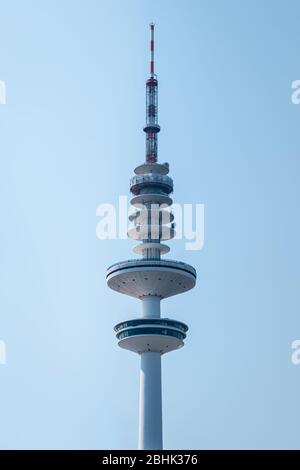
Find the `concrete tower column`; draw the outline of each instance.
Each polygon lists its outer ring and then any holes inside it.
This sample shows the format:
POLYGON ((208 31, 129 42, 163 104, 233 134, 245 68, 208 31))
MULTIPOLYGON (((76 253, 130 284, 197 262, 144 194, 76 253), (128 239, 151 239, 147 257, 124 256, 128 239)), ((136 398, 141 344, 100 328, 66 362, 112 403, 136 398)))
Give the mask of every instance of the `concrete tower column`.
POLYGON ((163 445, 162 438, 162 401, 161 378, 161 354, 158 352, 145 352, 141 354, 140 383, 139 423, 139 450, 161 450, 163 445))
POLYGON ((160 304, 161 298, 157 296, 151 295, 150 296, 146 296, 142 298, 142 317, 145 318, 160 318, 160 304))
MULTIPOLYGON (((140 382, 139 426, 139 449, 162 449, 162 401, 161 378, 161 354, 158 352, 147 352, 141 353, 140 382)), ((160 318, 160 297, 156 296, 145 296, 142 300, 142 318, 160 318)))

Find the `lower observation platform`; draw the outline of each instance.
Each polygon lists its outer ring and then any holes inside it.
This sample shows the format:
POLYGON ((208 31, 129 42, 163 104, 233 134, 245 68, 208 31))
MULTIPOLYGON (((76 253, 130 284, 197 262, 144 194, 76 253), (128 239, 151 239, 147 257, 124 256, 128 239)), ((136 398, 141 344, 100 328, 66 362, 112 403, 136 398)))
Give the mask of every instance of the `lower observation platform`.
POLYGON ((119 346, 125 349, 141 354, 144 352, 158 352, 162 354, 181 348, 184 344, 183 340, 185 339, 188 326, 184 323, 166 318, 161 318, 157 319, 153 318, 149 318, 145 319, 140 319, 130 320, 117 324, 114 329, 119 342, 119 346))
POLYGON ((117 263, 108 268, 106 277, 108 286, 115 291, 140 299, 146 296, 157 296, 162 299, 185 292, 193 288, 196 283, 196 272, 194 268, 186 263, 172 260, 133 259, 117 263))

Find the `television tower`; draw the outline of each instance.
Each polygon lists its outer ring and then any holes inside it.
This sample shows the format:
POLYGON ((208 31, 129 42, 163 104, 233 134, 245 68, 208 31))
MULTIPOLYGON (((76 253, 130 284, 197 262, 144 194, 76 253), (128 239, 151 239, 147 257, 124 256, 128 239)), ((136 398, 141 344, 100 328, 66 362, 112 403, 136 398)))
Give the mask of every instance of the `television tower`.
POLYGON ((175 236, 175 229, 174 217, 170 209, 172 202, 170 195, 173 191, 173 181, 169 176, 169 163, 158 163, 158 148, 157 139, 160 128, 158 121, 158 83, 154 68, 154 24, 150 23, 150 76, 146 83, 146 123, 143 130, 146 134, 146 157, 144 163, 135 168, 135 173, 130 182, 130 190, 133 196, 130 202, 135 211, 128 217, 132 225, 128 232, 128 236, 140 242, 132 250, 142 258, 118 262, 107 269, 107 285, 114 290, 141 300, 142 310, 141 317, 120 322, 114 327, 119 346, 130 351, 137 353, 140 357, 139 447, 139 449, 157 450, 163 447, 162 424, 161 355, 183 347, 188 328, 185 323, 165 317, 161 317, 161 300, 187 291, 193 288, 196 282, 196 271, 192 266, 180 261, 161 259, 161 256, 169 252, 169 247, 162 242, 171 239, 175 236))

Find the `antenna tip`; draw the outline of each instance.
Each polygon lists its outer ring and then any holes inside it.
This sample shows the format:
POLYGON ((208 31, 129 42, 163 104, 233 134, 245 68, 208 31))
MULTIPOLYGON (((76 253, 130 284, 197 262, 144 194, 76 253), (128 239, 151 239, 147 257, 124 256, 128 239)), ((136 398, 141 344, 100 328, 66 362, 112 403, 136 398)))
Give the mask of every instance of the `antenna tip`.
POLYGON ((155 25, 154 21, 153 23, 152 21, 149 25, 151 30, 153 30, 155 25))

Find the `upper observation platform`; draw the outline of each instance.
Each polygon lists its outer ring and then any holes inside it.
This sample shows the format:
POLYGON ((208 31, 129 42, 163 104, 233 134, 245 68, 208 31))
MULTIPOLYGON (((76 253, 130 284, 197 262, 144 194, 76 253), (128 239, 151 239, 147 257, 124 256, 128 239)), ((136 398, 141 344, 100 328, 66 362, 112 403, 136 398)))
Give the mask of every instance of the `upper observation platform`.
POLYGON ((156 189, 164 193, 169 194, 173 191, 173 181, 170 177, 165 175, 149 174, 143 175, 137 175, 131 178, 130 183, 130 191, 135 195, 140 194, 141 191, 150 190, 152 191, 156 189))
POLYGON ((156 174, 159 175, 167 175, 169 172, 169 164, 167 163, 160 164, 158 163, 152 163, 146 162, 136 167, 134 171, 136 175, 156 174))

